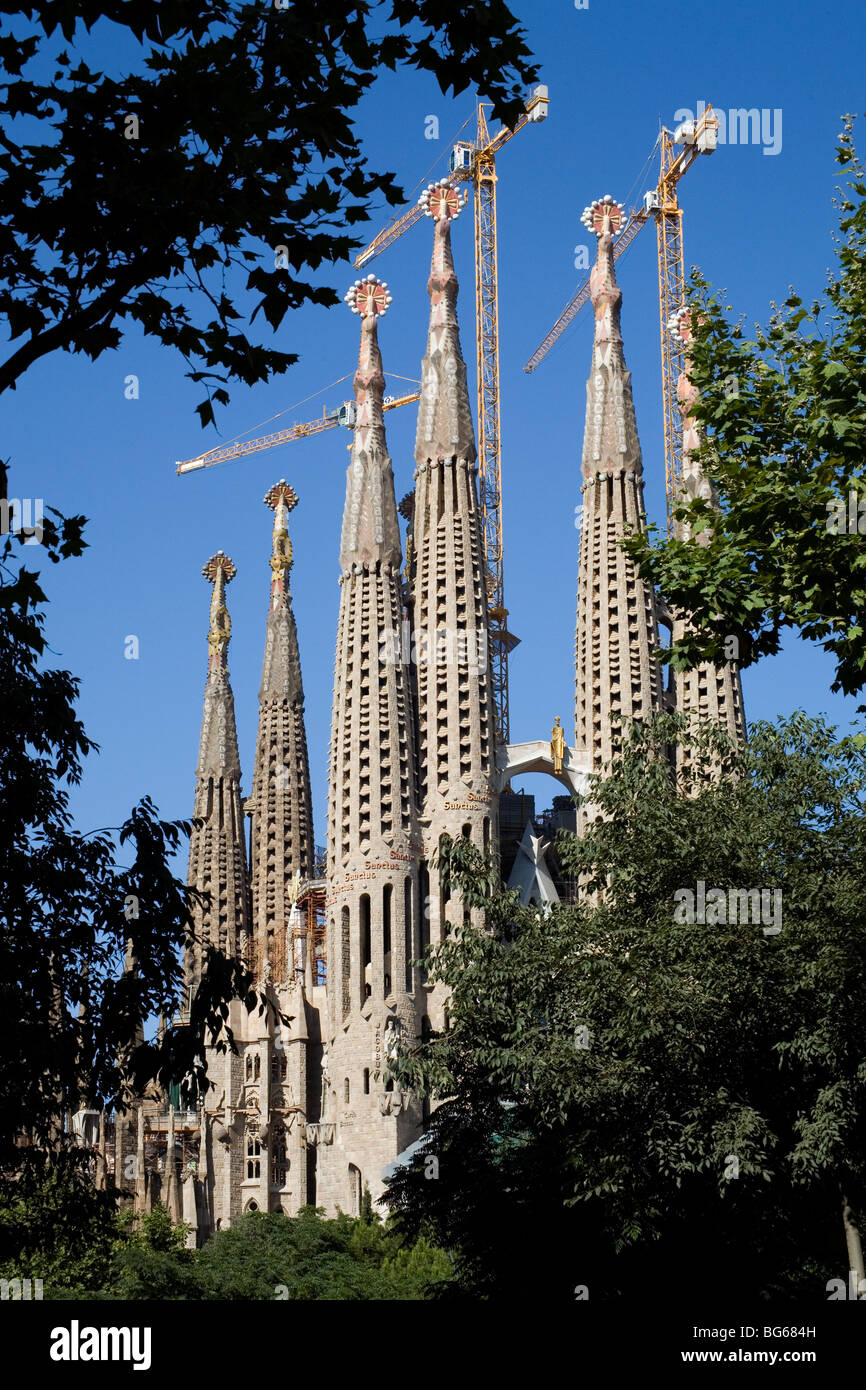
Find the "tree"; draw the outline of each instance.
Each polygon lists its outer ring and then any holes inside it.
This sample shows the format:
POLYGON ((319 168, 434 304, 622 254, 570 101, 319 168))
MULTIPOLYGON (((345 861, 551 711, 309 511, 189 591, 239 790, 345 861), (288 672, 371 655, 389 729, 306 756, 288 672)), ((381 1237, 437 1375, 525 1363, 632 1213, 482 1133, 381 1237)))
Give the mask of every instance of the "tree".
POLYGON ((866 866, 866 755, 859 739, 837 737, 823 722, 797 715, 775 727, 756 725, 749 750, 739 753, 711 728, 692 741, 693 769, 673 771, 665 752, 683 727, 668 715, 630 729, 622 758, 592 792, 598 813, 582 839, 564 835, 559 855, 587 889, 580 904, 520 908, 516 894, 477 888, 487 869, 471 843, 445 844, 452 880, 468 906, 484 906, 490 930, 457 929, 432 953, 429 971, 451 990, 450 1030, 400 1057, 397 1079, 439 1097, 424 1150, 389 1185, 388 1202, 409 1237, 426 1222, 436 1243, 454 1250, 460 1291, 485 1296, 669 1298, 673 1289, 715 1297, 822 1297, 828 1278, 847 1275, 842 1202, 861 1214, 866 1206, 866 997, 866 915, 859 886, 866 866), (438 1158, 435 1182, 425 1171, 430 1154, 438 1158))
POLYGON ((840 138, 836 161, 847 183, 837 202, 841 217, 837 248, 838 266, 828 283, 826 300, 807 307, 795 292, 751 340, 699 274, 693 277, 689 376, 699 392, 694 412, 706 435, 699 458, 717 493, 718 511, 711 500, 696 499, 677 510, 696 532, 690 542, 632 537, 624 544, 669 603, 690 616, 690 631, 662 657, 680 667, 737 656, 743 666, 779 649, 784 628, 793 628, 831 653, 837 663, 833 689, 855 694, 866 684, 866 474, 866 180, 856 154, 850 117, 840 138))
POLYGON ((239 325, 239 286, 257 298, 249 323, 261 312, 275 331, 289 310, 305 303, 336 304, 340 296, 308 274, 343 260, 362 244, 349 230, 368 216, 374 197, 394 204, 403 200, 391 174, 369 170, 352 114, 380 71, 406 66, 433 74, 444 94, 476 84, 501 119, 512 124, 522 108, 519 89, 537 76, 521 31, 503 0, 484 5, 428 0, 338 4, 331 0, 274 0, 274 4, 140 0, 135 4, 28 0, 5 10, 20 21, 0 41, 5 117, 0 136, 0 168, 6 183, 5 213, 0 216, 0 314, 8 318, 11 340, 23 339, 0 367, 0 390, 13 387, 32 363, 53 350, 84 352, 93 359, 119 343, 126 320, 181 352, 208 394, 197 408, 203 425, 213 420, 213 401, 227 403, 229 378, 252 384, 284 371, 298 356, 256 342, 239 325), (121 71, 114 54, 136 47, 137 59, 121 71))
POLYGON ((126 1231, 115 1244, 110 1276, 97 1296, 126 1299, 250 1301, 389 1300, 417 1301, 429 1297, 431 1288, 451 1278, 449 1258, 423 1238, 409 1245, 378 1221, 366 1222, 343 1215, 327 1220, 318 1209, 306 1208, 294 1219, 279 1213, 247 1213, 228 1230, 217 1232, 209 1243, 199 1251, 184 1250, 178 1228, 173 1228, 164 1209, 158 1208, 136 1229, 126 1231))

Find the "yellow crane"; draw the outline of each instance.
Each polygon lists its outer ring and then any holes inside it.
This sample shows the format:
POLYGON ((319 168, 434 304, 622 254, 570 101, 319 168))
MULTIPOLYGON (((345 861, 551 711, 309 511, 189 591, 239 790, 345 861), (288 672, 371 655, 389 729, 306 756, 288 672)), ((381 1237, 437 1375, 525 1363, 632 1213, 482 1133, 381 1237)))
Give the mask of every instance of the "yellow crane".
MULTIPOLYGON (((245 441, 235 442, 216 447, 192 459, 176 462, 176 473, 181 475, 284 444, 339 426, 355 428, 355 401, 346 401, 336 410, 324 410, 322 417, 306 422, 297 423, 286 429, 245 441)), ((390 410, 419 399, 420 393, 415 392, 396 398, 389 396, 384 398, 383 409, 390 410)))
MULTIPOLYGON (((509 742, 508 655, 518 641, 507 629, 508 611, 505 606, 501 504, 502 483, 501 466, 496 197, 496 154, 525 125, 545 120, 549 107, 548 86, 540 85, 533 89, 524 112, 512 128, 503 127, 491 136, 483 102, 477 105, 475 142, 458 141, 451 151, 449 172, 444 181, 453 185, 472 182, 475 194, 475 266, 479 481, 492 651, 492 674, 497 741, 509 742)), ((390 246, 424 215, 422 207, 415 203, 388 225, 354 261, 358 269, 390 246)))
MULTIPOLYGON (((666 488, 669 528, 682 466, 682 433, 676 383, 685 366, 684 343, 670 333, 670 321, 685 305, 683 229, 683 211, 678 202, 678 182, 700 154, 712 154, 717 144, 718 120, 709 104, 696 121, 686 121, 672 133, 663 127, 660 136, 661 166, 658 187, 645 193, 643 207, 631 211, 614 248, 614 258, 620 257, 652 215, 656 222, 659 284, 659 301, 666 488)), ((589 297, 590 281, 586 280, 524 367, 525 372, 534 371, 589 297)))

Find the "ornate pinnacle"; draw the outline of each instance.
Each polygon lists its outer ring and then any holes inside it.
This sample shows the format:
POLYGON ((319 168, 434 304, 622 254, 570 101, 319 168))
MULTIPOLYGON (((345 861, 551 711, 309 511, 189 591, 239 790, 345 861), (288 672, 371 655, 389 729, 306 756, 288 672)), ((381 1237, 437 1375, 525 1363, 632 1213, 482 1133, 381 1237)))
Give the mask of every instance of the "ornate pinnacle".
POLYGON ((204 577, 214 586, 210 610, 210 625, 208 640, 210 650, 209 673, 227 669, 226 652, 231 633, 231 620, 225 604, 225 587, 236 575, 236 568, 231 559, 220 550, 204 566, 202 572, 204 577))
POLYGON ((453 222, 465 205, 468 195, 465 188, 462 192, 462 200, 459 189, 452 187, 447 181, 443 180, 437 183, 430 184, 421 195, 418 202, 423 209, 425 215, 438 222, 443 220, 453 222))
POLYGON ((585 208, 581 216, 581 221, 587 229, 599 237, 607 233, 617 235, 621 229, 624 221, 624 210, 622 205, 612 199, 611 195, 606 195, 602 198, 596 200, 585 208))
POLYGON ((355 418, 352 445, 352 459, 356 461, 375 452, 386 455, 383 410, 384 380, 381 353, 378 341, 378 321, 387 311, 393 299, 386 283, 371 273, 363 280, 358 280, 349 289, 344 298, 351 311, 361 317, 361 334, 358 363, 353 382, 355 398, 355 418))
POLYGON ((353 313, 359 314, 363 319, 370 318, 375 319, 384 315, 393 300, 386 282, 381 281, 372 273, 364 280, 356 280, 343 298, 353 313))
POLYGON ((263 500, 275 513, 272 555, 270 561, 275 581, 290 569, 292 564, 292 547, 287 528, 288 514, 298 504, 298 498, 293 488, 283 478, 267 492, 263 500))
POLYGON ((581 218, 584 226, 597 237, 597 260, 590 277, 590 294, 595 316, 594 344, 606 348, 615 343, 621 355, 621 338, 619 315, 622 293, 616 281, 613 254, 614 239, 621 229, 625 219, 623 207, 608 194, 584 208, 581 218))

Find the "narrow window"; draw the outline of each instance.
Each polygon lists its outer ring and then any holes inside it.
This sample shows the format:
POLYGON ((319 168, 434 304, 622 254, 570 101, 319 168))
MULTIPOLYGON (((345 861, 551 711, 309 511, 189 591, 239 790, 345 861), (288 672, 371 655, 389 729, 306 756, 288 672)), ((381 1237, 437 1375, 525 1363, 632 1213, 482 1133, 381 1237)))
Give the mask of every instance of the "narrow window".
MULTIPOLYGON (((423 956, 430 944, 430 884, 429 873, 426 862, 422 862, 419 868, 420 926, 420 950, 419 955, 423 956)), ((426 969, 421 966, 421 979, 422 983, 426 981, 427 975, 426 969)))
POLYGON ((282 1125, 276 1125, 271 1143, 271 1181, 273 1186, 280 1187, 284 1186, 286 1182, 288 1166, 286 1133, 282 1125))
POLYGON ((372 995, 372 986, 370 978, 370 971, 372 955, 371 910, 369 894, 364 894, 360 900, 361 963, 362 967, 362 997, 361 1002, 372 995))
POLYGON ((342 969, 342 1017, 344 1022, 349 1015, 351 1003, 351 978, 350 974, 351 960, 350 927, 350 916, 348 906, 343 906, 341 916, 341 947, 342 969))
POLYGON ((383 993, 386 998, 391 994, 391 915, 393 888, 392 884, 386 884, 383 889, 382 917, 383 963, 383 993))
POLYGON ((344 1080, 344 1101, 347 1105, 350 1101, 350 1081, 347 1076, 344 1080))
POLYGON ((363 1089, 365 1095, 370 1093, 370 1068, 364 1068, 363 1075, 363 1089))
POLYGON ((349 1206, 351 1215, 360 1217, 362 1196, 362 1176, 360 1170, 351 1163, 348 1167, 349 1191, 349 1206))
POLYGON ((404 882, 404 941, 405 963, 405 988, 407 993, 411 993, 413 989, 413 972, 411 962, 414 957, 412 922, 412 900, 411 879, 407 876, 404 882))

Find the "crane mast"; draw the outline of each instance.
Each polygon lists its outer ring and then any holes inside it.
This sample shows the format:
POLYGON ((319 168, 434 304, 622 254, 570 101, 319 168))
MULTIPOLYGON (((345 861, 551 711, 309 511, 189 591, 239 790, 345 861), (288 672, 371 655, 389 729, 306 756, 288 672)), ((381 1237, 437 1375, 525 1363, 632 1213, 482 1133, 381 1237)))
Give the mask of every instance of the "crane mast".
POLYGON ((683 212, 678 199, 678 182, 700 153, 712 153, 716 146, 718 119, 708 106, 697 122, 686 122, 673 135, 664 128, 661 133, 661 170, 657 190, 647 195, 647 207, 656 217, 659 290, 659 320, 661 352, 665 471, 668 523, 671 528, 676 495, 682 473, 683 439, 677 387, 678 380, 685 367, 685 346, 681 338, 674 336, 669 330, 671 318, 685 306, 685 279, 683 225, 683 212))

